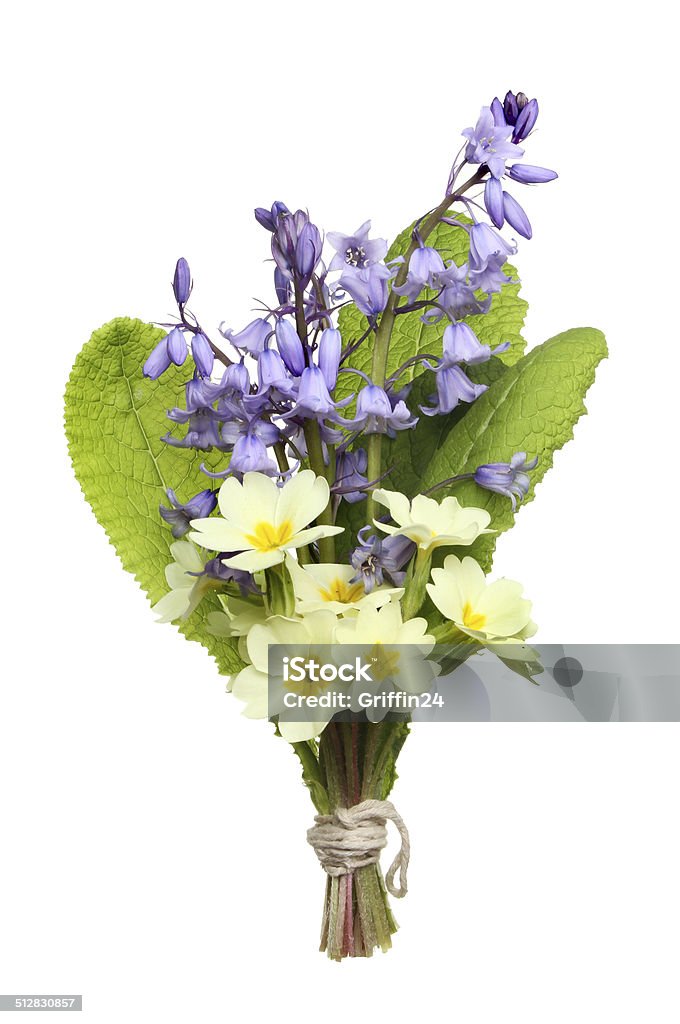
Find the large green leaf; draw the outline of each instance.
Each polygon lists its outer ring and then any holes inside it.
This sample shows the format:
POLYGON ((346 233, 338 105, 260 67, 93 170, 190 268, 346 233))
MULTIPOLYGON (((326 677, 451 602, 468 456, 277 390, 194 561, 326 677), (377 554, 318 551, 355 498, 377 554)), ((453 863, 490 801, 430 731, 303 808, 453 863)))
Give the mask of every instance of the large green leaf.
MULTIPOLYGON (((513 279, 493 296, 490 309, 486 314, 467 317, 466 321, 475 332, 482 343, 494 347, 506 341, 510 342, 510 348, 499 357, 506 365, 513 365, 521 356, 526 346, 521 334, 527 307, 526 301, 519 297, 520 286, 516 271, 510 264, 506 264, 504 270, 513 279)), ((445 321, 435 324, 423 324, 421 310, 396 317, 391 339, 388 362, 388 375, 393 373, 410 357, 421 354, 441 355, 445 321)), ((427 244, 437 248, 446 260, 454 259, 459 266, 467 260, 469 249, 469 236, 463 228, 440 223, 428 237, 427 244)), ((339 323, 345 345, 359 339, 367 329, 368 322, 353 303, 340 310, 339 323)), ((351 365, 371 376, 372 336, 369 336, 350 358, 351 365)), ((387 261, 405 253, 411 242, 412 227, 408 227, 396 238, 387 255, 387 261)), ((357 378, 349 374, 341 374, 336 391, 336 398, 345 397, 357 389, 357 378)), ((399 382, 402 386, 424 371, 423 363, 417 363, 404 372, 399 382)))
MULTIPOLYGON (((553 453, 572 438, 574 424, 586 410, 583 399, 594 378, 597 365, 607 354, 604 335, 594 328, 576 328, 560 334, 534 349, 499 377, 449 432, 444 445, 434 455, 422 477, 422 488, 426 489, 443 480, 459 474, 473 472, 478 465, 508 460, 516 451, 526 451, 529 457, 538 456, 538 466, 531 474, 531 486, 525 502, 533 498, 535 488, 552 465, 553 453)), ((497 535, 512 527, 515 518, 509 499, 481 489, 472 481, 466 481, 450 489, 443 488, 435 493, 438 498, 452 492, 463 504, 486 508, 491 515, 491 526, 497 534, 483 536, 466 552, 477 558, 486 570, 490 567, 497 535)))
MULTIPOLYGON (((143 379, 141 368, 150 351, 165 332, 139 320, 118 317, 95 332, 76 359, 65 393, 65 424, 74 470, 85 496, 127 570, 135 576, 153 604, 168 590, 164 572, 170 560, 171 532, 159 517, 158 504, 167 502, 165 490, 170 485, 184 501, 206 486, 206 478, 199 469, 202 460, 212 469, 223 455, 173 448, 159 440, 169 426, 165 415, 170 407, 183 404, 183 387, 187 374, 186 368, 172 368, 158 381, 143 379)), ((243 664, 229 641, 206 633, 205 622, 208 612, 221 608, 214 595, 206 599, 181 629, 187 638, 201 642, 215 658, 222 673, 237 671, 243 664)))

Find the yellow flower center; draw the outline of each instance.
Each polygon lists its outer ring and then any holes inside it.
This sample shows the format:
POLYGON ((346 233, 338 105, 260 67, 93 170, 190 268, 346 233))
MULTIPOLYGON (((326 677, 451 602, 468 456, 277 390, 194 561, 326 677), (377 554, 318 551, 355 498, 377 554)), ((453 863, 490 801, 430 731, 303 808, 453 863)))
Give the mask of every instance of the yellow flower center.
POLYGON ((320 590, 320 596, 326 602, 338 602, 348 604, 357 600, 364 594, 364 588, 361 581, 353 584, 336 577, 326 588, 320 590))
POLYGON ((285 546, 294 536, 294 531, 290 520, 284 520, 281 524, 275 525, 265 521, 261 521, 256 525, 253 533, 245 535, 247 539, 254 549, 263 552, 271 551, 285 546))
POLYGON ((471 629, 478 630, 483 629, 487 618, 482 614, 474 612, 470 602, 466 602, 463 608, 463 625, 471 629))
POLYGON ((372 647, 369 654, 370 670, 370 674, 375 682, 380 682, 389 678, 393 678, 397 675, 400 661, 400 652, 397 650, 386 650, 382 642, 378 641, 372 647))

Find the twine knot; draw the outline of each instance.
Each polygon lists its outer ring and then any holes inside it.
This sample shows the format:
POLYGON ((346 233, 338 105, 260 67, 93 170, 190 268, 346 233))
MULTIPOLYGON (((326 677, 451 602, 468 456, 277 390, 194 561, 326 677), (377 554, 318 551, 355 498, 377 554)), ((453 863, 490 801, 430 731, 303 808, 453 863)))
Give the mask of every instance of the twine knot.
POLYGON ((329 876, 334 877, 348 874, 359 868, 378 863, 382 849, 387 845, 386 821, 391 820, 401 835, 400 849, 385 877, 385 883, 390 895, 400 899, 407 894, 407 871, 410 855, 410 843, 407 828, 391 802, 369 799, 348 808, 339 808, 332 814, 315 816, 315 825, 307 831, 307 841, 313 847, 322 866, 329 876), (398 872, 399 878, 398 886, 394 884, 398 872))

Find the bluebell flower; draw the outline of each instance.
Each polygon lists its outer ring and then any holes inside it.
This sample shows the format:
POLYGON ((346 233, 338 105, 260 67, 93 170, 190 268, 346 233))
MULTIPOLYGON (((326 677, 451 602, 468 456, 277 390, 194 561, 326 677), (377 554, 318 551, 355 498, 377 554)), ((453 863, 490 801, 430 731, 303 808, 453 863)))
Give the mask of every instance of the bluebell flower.
POLYGON ((181 257, 177 262, 173 279, 173 290, 176 301, 182 307, 188 300, 192 286, 190 268, 185 258, 181 257))
POLYGON ((332 492, 351 504, 355 503, 366 498, 366 488, 368 484, 368 479, 366 475, 368 464, 367 452, 362 448, 353 451, 345 450, 338 452, 336 460, 336 468, 335 481, 331 488, 332 492))
POLYGON ((223 448, 218 428, 218 417, 213 407, 213 403, 219 391, 219 386, 199 378, 194 378, 185 385, 186 409, 176 408, 169 410, 167 416, 174 423, 187 424, 187 435, 180 439, 167 434, 163 437, 163 441, 175 447, 194 448, 201 450, 209 450, 213 447, 223 448))
POLYGON ((192 356, 199 374, 204 377, 210 377, 214 364, 214 354, 209 341, 203 332, 198 332, 193 335, 191 343, 192 356))
POLYGON ((259 590, 252 575, 246 571, 233 568, 224 564, 225 560, 232 558, 237 552, 222 552, 205 563, 203 574, 210 579, 226 583, 235 583, 239 588, 244 598, 249 594, 260 594, 259 590))
POLYGON ((371 265, 363 270, 350 273, 345 272, 339 279, 338 287, 345 290, 349 294, 360 311, 367 316, 374 316, 383 311, 387 303, 389 293, 388 282, 393 275, 393 271, 385 265, 380 263, 371 265))
POLYGON ((428 246, 420 245, 412 254, 409 261, 407 277, 404 284, 393 288, 396 294, 406 297, 409 303, 415 301, 422 290, 426 287, 434 288, 438 286, 438 277, 446 269, 443 260, 439 252, 434 248, 428 246))
POLYGON ((352 398, 346 399, 341 403, 334 402, 330 395, 329 390, 323 372, 319 367, 313 365, 305 368, 300 379, 295 406, 291 413, 284 414, 286 417, 293 415, 305 418, 321 420, 327 417, 335 418, 337 409, 347 404, 352 398))
POLYGON ((500 291, 503 285, 512 281, 511 277, 504 272, 505 260, 505 255, 496 255, 488 258, 483 266, 478 269, 470 269, 469 275, 471 287, 476 290, 481 290, 489 296, 500 291))
POLYGON ((257 221, 270 232, 275 232, 278 219, 280 214, 289 214, 290 212, 286 204, 280 201, 275 201, 270 210, 263 208, 255 208, 254 214, 257 221))
POLYGON ((406 575, 402 569, 415 553, 416 545, 410 540, 403 536, 380 537, 369 533, 371 526, 365 526, 358 534, 359 544, 350 557, 350 563, 357 572, 350 582, 363 582, 366 593, 371 593, 374 588, 383 586, 385 574, 395 586, 402 586, 406 575))
POLYGON ((486 385, 473 383, 467 376, 461 366, 457 364, 442 363, 435 371, 437 394, 430 397, 435 404, 429 407, 421 406, 421 411, 426 415, 431 416, 448 414, 458 406, 460 402, 472 403, 487 389, 486 385))
POLYGON ((517 500, 522 501, 528 492, 530 485, 530 478, 528 473, 535 468, 538 462, 538 456, 528 462, 526 452, 517 452, 511 458, 510 463, 498 463, 481 465, 474 471, 473 478, 479 486, 510 498, 514 512, 517 505, 517 500))
POLYGON ((501 343, 492 350, 490 346, 482 344, 467 323, 457 322, 448 325, 443 336, 443 362, 447 365, 462 363, 469 365, 476 365, 488 361, 492 355, 497 355, 507 350, 510 346, 509 342, 501 343))
POLYGON ((468 280, 469 268, 467 262, 459 267, 453 261, 438 276, 437 285, 442 289, 437 299, 439 308, 428 310, 422 319, 429 323, 439 321, 445 312, 452 320, 457 320, 470 315, 487 313, 490 303, 490 299, 480 300, 475 296, 474 289, 468 280))
POLYGON ((403 400, 397 400, 394 406, 385 390, 380 386, 373 384, 368 384, 360 390, 357 399, 355 418, 342 422, 344 426, 360 430, 368 434, 375 433, 386 434, 393 439, 398 431, 413 428, 419 419, 411 415, 410 411, 403 400))
POLYGON ((280 354, 272 349, 266 349, 258 355, 258 383, 260 392, 273 391, 284 397, 292 397, 296 391, 295 381, 291 378, 280 354))
POLYGON ((229 465, 229 473, 238 477, 248 472, 257 472, 272 476, 277 475, 279 471, 277 465, 269 455, 266 446, 256 433, 246 433, 238 439, 234 445, 229 465))
POLYGON ((331 392, 336 386, 342 348, 342 340, 340 331, 334 328, 327 328, 322 331, 319 341, 317 362, 324 378, 327 387, 331 392))
POLYGON ((483 222, 475 222, 467 229, 470 237, 469 266, 471 272, 478 272, 485 269, 490 261, 495 262, 498 258, 502 258, 501 266, 509 255, 516 253, 517 247, 508 242, 491 226, 483 222))
POLYGON ((179 327, 174 327, 167 335, 158 342, 145 362, 143 369, 143 375, 151 379, 157 379, 168 369, 171 364, 182 365, 187 357, 187 348, 183 333, 179 327))
POLYGON ((302 343, 294 326, 287 319, 281 318, 276 322, 275 333, 278 350, 287 369, 296 376, 300 376, 305 368, 305 356, 302 343))
POLYGON ((217 502, 217 496, 215 492, 209 489, 202 490, 185 503, 180 502, 173 489, 168 488, 166 492, 171 507, 169 508, 161 504, 159 510, 161 517, 172 526, 172 536, 178 539, 189 531, 191 520, 197 518, 203 518, 209 516, 216 506, 217 502))
POLYGON ((468 140, 465 150, 465 159, 472 164, 485 164, 493 177, 500 178, 505 170, 505 164, 508 159, 513 159, 523 156, 524 150, 509 140, 513 133, 513 127, 505 124, 497 124, 491 107, 483 107, 475 127, 466 129, 461 134, 468 140))
POLYGON ((239 332, 235 332, 231 329, 220 326, 220 333, 236 348, 244 351, 253 356, 257 356, 264 350, 266 341, 272 333, 272 329, 268 321, 262 318, 256 318, 239 332))
POLYGON ((349 268, 361 270, 382 260, 388 249, 387 240, 380 238, 370 240, 368 236, 371 228, 371 221, 367 220, 351 235, 347 235, 337 232, 328 232, 326 238, 336 252, 329 266, 329 271, 342 270, 349 268))

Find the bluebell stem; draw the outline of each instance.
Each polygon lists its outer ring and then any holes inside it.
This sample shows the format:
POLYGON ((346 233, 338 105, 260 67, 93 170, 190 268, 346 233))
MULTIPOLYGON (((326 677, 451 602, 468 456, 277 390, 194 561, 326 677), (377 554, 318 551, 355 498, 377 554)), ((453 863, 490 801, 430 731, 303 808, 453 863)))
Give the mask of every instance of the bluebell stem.
POLYGON ((173 279, 173 290, 176 301, 182 307, 187 302, 190 295, 192 286, 190 268, 185 258, 181 257, 177 262, 173 279))
POLYGON ((296 376, 300 376, 305 368, 305 356, 302 343, 295 328, 288 320, 281 318, 276 322, 275 333, 278 350, 287 369, 296 376))
POLYGON ((337 232, 328 232, 326 238, 336 252, 329 266, 329 271, 342 270, 346 268, 361 270, 383 259, 388 247, 386 239, 368 239, 372 221, 367 220, 351 235, 347 235, 337 232))
POLYGON ((395 285, 393 289, 395 293, 406 298, 410 302, 414 301, 425 287, 436 287, 438 276, 446 269, 443 260, 438 250, 421 244, 413 253, 409 261, 406 281, 400 286, 395 285))
POLYGON ((517 508, 517 499, 521 502, 528 492, 530 485, 530 478, 528 473, 535 468, 538 462, 538 456, 528 462, 526 452, 517 452, 511 458, 510 463, 496 463, 481 465, 474 472, 473 479, 481 487, 505 496, 511 500, 513 511, 517 508))
POLYGON ((235 332, 231 329, 224 329, 220 326, 220 333, 236 348, 244 351, 253 356, 257 356, 264 350, 266 340, 272 334, 272 329, 268 321, 262 318, 256 318, 239 332, 235 332))
POLYGON ((405 571, 401 571, 416 551, 415 543, 402 536, 381 537, 369 533, 371 526, 365 526, 358 534, 359 544, 350 557, 350 563, 357 571, 351 582, 363 582, 366 593, 371 593, 375 587, 383 586, 386 575, 395 586, 402 586, 406 575, 405 571))
POLYGON ((203 332, 198 332, 193 335, 191 343, 192 356, 199 374, 204 377, 210 377, 214 366, 214 354, 210 343, 203 332))
POLYGON ((318 357, 318 365, 323 375, 327 387, 331 392, 336 385, 342 348, 342 338, 339 330, 332 328, 327 328, 322 331, 319 342, 318 357))
POLYGON ((192 519, 208 517, 217 505, 217 496, 215 492, 209 489, 202 490, 185 503, 180 502, 173 489, 168 488, 166 492, 171 507, 169 508, 161 504, 159 508, 161 517, 172 526, 172 536, 179 539, 191 529, 190 523, 192 519))

